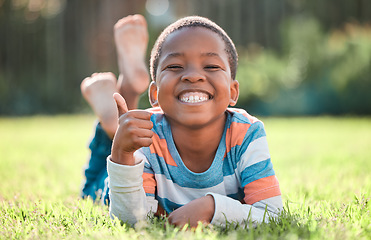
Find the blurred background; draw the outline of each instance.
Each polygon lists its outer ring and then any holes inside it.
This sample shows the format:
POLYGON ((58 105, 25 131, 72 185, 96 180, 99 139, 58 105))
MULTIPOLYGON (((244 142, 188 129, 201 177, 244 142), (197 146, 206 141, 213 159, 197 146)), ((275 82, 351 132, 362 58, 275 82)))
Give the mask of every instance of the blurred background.
MULTIPOLYGON (((189 15, 201 15, 209 18, 225 29, 237 46, 239 53, 239 65, 237 77, 240 83, 241 92, 238 106, 255 115, 283 115, 287 116, 310 115, 371 115, 371 0, 162 0, 0 0, 0 115, 18 115, 76 113, 85 113, 91 111, 80 95, 80 81, 95 72, 110 71, 118 74, 113 36, 113 26, 118 19, 130 14, 140 13, 147 19, 150 33, 149 53, 155 40, 163 28, 178 18, 189 15)), ((144 93, 140 107, 149 107, 148 101, 144 93)))

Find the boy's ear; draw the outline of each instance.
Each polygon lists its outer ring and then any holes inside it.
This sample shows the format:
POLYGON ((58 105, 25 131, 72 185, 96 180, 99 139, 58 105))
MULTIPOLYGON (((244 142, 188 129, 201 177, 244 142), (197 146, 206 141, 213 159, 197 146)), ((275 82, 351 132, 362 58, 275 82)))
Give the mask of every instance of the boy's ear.
POLYGON ((237 102, 239 95, 239 84, 237 80, 232 80, 232 82, 230 86, 230 100, 229 105, 231 106, 235 106, 237 102))
POLYGON ((157 107, 159 106, 157 96, 157 85, 155 81, 152 81, 150 84, 148 92, 149 100, 152 107, 157 107))

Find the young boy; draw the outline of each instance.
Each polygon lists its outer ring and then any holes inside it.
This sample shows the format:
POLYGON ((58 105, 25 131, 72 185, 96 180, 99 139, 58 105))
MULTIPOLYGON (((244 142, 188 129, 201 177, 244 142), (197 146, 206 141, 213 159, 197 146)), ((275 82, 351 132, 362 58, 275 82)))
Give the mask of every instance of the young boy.
POLYGON ((194 227, 199 222, 223 225, 227 222, 261 222, 277 215, 282 207, 281 193, 271 163, 263 124, 243 110, 227 108, 236 104, 239 93, 238 83, 235 79, 237 66, 237 53, 233 43, 225 32, 212 21, 201 17, 189 17, 181 19, 167 27, 160 35, 152 51, 150 64, 152 81, 149 90, 149 99, 154 108, 147 110, 136 110, 128 111, 124 98, 118 93, 114 94, 119 116, 119 124, 113 139, 112 152, 107 161, 109 181, 110 214, 125 222, 134 223, 145 218, 149 212, 157 214, 168 214, 170 223, 180 227, 188 223, 194 227))

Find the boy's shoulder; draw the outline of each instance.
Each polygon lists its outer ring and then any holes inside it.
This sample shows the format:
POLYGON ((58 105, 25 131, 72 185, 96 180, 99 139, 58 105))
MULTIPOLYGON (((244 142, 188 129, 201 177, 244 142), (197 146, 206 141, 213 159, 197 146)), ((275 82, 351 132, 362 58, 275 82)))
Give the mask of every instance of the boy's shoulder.
POLYGON ((246 110, 238 108, 227 108, 227 111, 232 114, 232 121, 237 121, 242 123, 253 124, 257 122, 261 122, 259 119, 249 114, 246 110))
POLYGON ((230 115, 227 127, 226 135, 227 149, 228 150, 238 146, 240 146, 237 148, 244 152, 251 142, 265 135, 264 124, 257 118, 251 115, 242 109, 236 108, 227 108, 227 111, 230 115))

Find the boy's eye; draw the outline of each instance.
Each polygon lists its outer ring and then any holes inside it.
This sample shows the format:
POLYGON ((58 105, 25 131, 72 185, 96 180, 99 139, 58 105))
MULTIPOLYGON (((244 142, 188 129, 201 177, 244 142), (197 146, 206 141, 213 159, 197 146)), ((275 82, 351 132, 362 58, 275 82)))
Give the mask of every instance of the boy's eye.
POLYGON ((210 70, 217 70, 221 68, 217 65, 207 65, 206 67, 205 65, 205 69, 210 70))
POLYGON ((167 69, 174 70, 182 69, 182 66, 178 65, 170 65, 166 67, 167 69))

